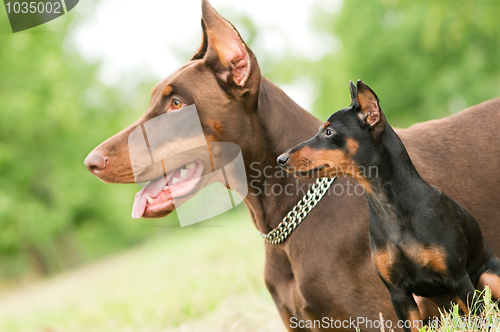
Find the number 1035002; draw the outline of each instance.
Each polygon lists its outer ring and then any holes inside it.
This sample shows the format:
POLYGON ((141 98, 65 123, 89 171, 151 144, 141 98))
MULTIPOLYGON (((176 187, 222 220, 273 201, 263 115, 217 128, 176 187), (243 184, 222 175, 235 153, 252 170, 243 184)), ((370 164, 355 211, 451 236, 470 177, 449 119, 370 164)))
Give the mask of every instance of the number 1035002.
POLYGON ((22 13, 24 14, 29 13, 33 14, 38 13, 54 13, 58 14, 61 13, 61 2, 55 2, 53 3, 49 1, 45 3, 43 2, 10 2, 6 3, 6 7, 8 14, 13 13, 22 13))

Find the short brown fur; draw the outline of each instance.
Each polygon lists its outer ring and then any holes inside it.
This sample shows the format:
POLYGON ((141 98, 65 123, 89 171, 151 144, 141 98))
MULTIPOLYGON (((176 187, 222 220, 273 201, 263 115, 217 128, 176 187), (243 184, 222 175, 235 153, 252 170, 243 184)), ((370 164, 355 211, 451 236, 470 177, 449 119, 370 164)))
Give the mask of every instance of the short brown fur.
MULTIPOLYGON (((365 197, 345 195, 326 195, 310 214, 282 245, 265 244, 265 282, 288 331, 292 331, 289 318, 309 320, 331 317, 338 321, 360 316, 378 321, 380 311, 386 320, 396 321, 389 294, 377 275, 372 263, 368 239, 368 210, 365 197)), ((195 96, 203 127, 209 128, 206 118, 221 120, 225 130, 225 140, 240 145, 247 169, 250 193, 245 200, 256 228, 265 234, 273 229, 304 195, 300 190, 293 190, 293 195, 266 195, 262 181, 258 182, 260 193, 253 187, 256 174, 251 168, 252 161, 259 172, 276 166, 276 157, 286 149, 306 140, 316 133, 322 122, 300 107, 281 90, 260 73, 256 59, 252 56, 251 78, 258 78, 257 90, 252 90, 254 98, 245 94, 245 103, 237 104, 227 98, 227 92, 217 83, 218 76, 204 57, 207 51, 208 41, 206 35, 194 60, 175 73, 176 79, 166 78, 161 84, 179 83, 187 85, 188 96, 195 96)), ((464 205, 474 214, 495 251, 500 254, 500 203, 500 174, 496 170, 500 160, 500 98, 482 103, 450 117, 419 124, 397 131, 407 148, 418 170, 427 181, 437 186, 464 205), (482 165, 483 172, 476 172, 477 165, 482 165), (470 137, 474 137, 475 145, 470 144, 470 137), (466 178, 462 174, 476 174, 466 178)), ((145 114, 129 127, 100 144, 90 153, 85 163, 91 172, 105 182, 116 183, 134 183, 127 143, 130 132, 142 123, 161 113, 163 109, 153 101, 145 114), (104 167, 95 162, 105 159, 104 167)), ((290 185, 294 189, 314 182, 274 176, 265 180, 269 184, 290 185)), ((205 21, 216 20, 218 14, 204 1, 203 14, 204 30, 208 29, 205 21)), ((166 210, 154 217, 169 215, 174 210, 166 210)), ((419 297, 417 302, 432 305, 426 299, 419 297)), ((349 180, 337 179, 336 183, 346 185, 349 180)), ((353 331, 348 328, 341 328, 337 331, 353 331)))

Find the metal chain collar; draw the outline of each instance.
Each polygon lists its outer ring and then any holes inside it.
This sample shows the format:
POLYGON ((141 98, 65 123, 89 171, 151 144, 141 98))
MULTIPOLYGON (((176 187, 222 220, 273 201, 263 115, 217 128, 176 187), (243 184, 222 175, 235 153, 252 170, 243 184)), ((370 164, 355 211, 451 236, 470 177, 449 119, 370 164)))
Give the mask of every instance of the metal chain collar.
POLYGON ((292 232, 306 217, 324 196, 336 178, 334 178, 318 178, 315 183, 302 198, 284 218, 282 222, 273 230, 267 234, 259 233, 269 244, 279 244, 285 241, 292 232))

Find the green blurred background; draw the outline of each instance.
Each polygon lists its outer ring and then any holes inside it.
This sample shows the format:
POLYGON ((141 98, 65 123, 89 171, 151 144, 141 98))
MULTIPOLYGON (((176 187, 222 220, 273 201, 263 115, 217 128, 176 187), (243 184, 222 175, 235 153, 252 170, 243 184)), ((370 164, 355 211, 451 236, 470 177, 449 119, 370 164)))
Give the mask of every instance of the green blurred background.
MULTIPOLYGON (((201 331, 195 326, 219 326, 218 320, 226 320, 229 328, 250 310, 268 323, 259 325, 259 331, 278 331, 281 325, 262 281, 263 249, 243 206, 203 225, 180 230, 175 215, 160 221, 137 221, 130 218, 132 199, 138 187, 102 184, 83 167, 83 159, 96 145, 132 122, 145 110, 155 79, 142 76, 120 86, 104 85, 99 78, 100 61, 91 63, 64 42, 68 34, 93 13, 69 15, 50 23, 56 34, 42 26, 14 35, 10 31, 5 11, 0 10, 0 331, 49 331, 108 330, 155 331, 193 321, 190 329, 201 331), (96 268, 95 261, 111 258, 109 267, 96 268), (59 299, 50 306, 38 296, 42 299, 59 299)), ((335 48, 315 60, 301 58, 292 52, 277 56, 259 53, 258 36, 267 32, 257 27, 245 13, 223 8, 216 8, 238 28, 261 62, 263 73, 275 83, 285 85, 300 81, 311 82, 314 86, 310 111, 321 119, 349 104, 348 81, 361 79, 375 90, 392 126, 406 127, 414 123, 447 116, 480 102, 500 96, 500 0, 466 1, 347 0, 333 12, 318 3, 311 24, 316 32, 335 41, 335 48)), ((187 61, 197 45, 180 45, 182 61, 187 61)), ((252 323, 240 323, 235 330, 252 330, 252 323)))

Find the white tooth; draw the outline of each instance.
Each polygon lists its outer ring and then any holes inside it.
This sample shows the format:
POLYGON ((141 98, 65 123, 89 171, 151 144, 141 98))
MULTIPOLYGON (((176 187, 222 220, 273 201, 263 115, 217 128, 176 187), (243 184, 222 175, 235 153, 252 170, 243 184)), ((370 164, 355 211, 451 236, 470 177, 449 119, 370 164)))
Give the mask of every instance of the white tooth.
POLYGON ((152 198, 148 195, 146 198, 148 203, 151 204, 153 202, 153 198, 152 198))
POLYGON ((187 169, 181 169, 180 174, 181 178, 185 176, 188 172, 187 169))
POLYGON ((186 168, 189 169, 195 167, 196 163, 193 162, 188 164, 187 163, 186 168))
POLYGON ((165 190, 169 189, 168 188, 168 186, 166 186, 162 189, 165 190))
POLYGON ((175 184, 179 182, 179 179, 174 177, 172 183, 173 184, 175 184))

